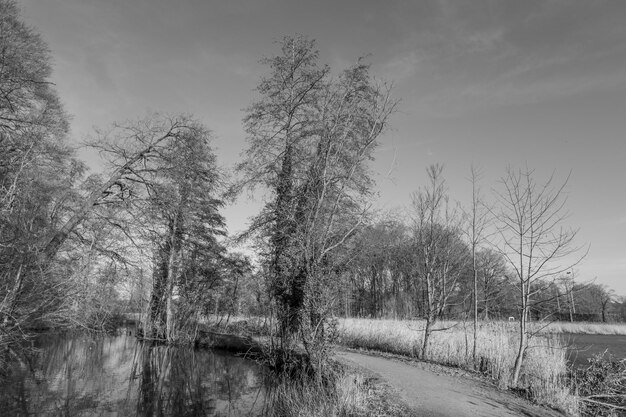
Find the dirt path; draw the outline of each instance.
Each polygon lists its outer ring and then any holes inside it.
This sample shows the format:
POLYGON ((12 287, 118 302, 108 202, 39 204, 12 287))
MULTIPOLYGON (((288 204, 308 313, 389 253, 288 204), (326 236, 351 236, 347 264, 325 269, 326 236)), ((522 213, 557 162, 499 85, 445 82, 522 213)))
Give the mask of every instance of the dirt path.
POLYGON ((424 417, 461 417, 465 416, 490 417, 562 417, 562 414, 534 405, 510 393, 499 391, 494 387, 477 379, 471 379, 460 376, 447 375, 437 371, 438 367, 423 363, 409 363, 397 360, 350 351, 338 351, 336 355, 339 360, 377 374, 396 390, 405 402, 416 411, 416 415, 424 417))

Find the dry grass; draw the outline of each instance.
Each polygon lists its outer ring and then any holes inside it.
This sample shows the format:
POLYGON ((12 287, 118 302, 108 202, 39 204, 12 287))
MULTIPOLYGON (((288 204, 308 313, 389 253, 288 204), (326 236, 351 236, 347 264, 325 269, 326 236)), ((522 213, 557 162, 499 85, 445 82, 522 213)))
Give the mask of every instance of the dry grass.
POLYGON ((566 354, 566 350, 562 345, 560 339, 555 337, 541 337, 532 339, 526 355, 521 381, 522 385, 528 387, 531 398, 536 402, 558 408, 570 415, 577 415, 580 405, 577 397, 573 395, 567 379, 568 372, 566 354))
POLYGON ((545 324, 539 323, 533 323, 533 326, 542 333, 560 334, 563 333, 585 334, 606 335, 626 335, 626 323, 602 323, 580 322, 564 322, 560 321, 545 324))
POLYGON ((292 416, 297 417, 331 417, 364 415, 367 402, 367 391, 363 388, 362 377, 353 375, 343 375, 334 385, 334 390, 308 381, 284 381, 275 388, 270 415, 272 417, 292 416))
MULTIPOLYGON (((576 397, 570 394, 565 379, 567 373, 565 351, 556 337, 534 337, 527 352, 521 378, 521 385, 536 402, 560 409, 574 416, 577 412, 578 406, 576 397)), ((340 343, 350 347, 383 351, 417 358, 422 342, 424 322, 419 321, 372 320, 368 319, 341 319, 339 323, 340 343)), ((497 322, 481 323, 478 334, 477 357, 476 367, 495 381, 500 388, 508 387, 517 349, 518 337, 513 323, 497 322)), ((472 330, 469 323, 440 322, 438 328, 447 330, 435 331, 431 337, 429 347, 429 360, 446 365, 456 366, 470 370, 475 369, 471 355, 472 345, 472 330)))
POLYGON ((389 404, 387 400, 388 395, 383 386, 368 379, 357 373, 348 372, 342 374, 330 385, 324 386, 308 380, 287 380, 281 383, 274 389, 270 408, 266 416, 270 417, 364 417, 385 416, 410 416, 410 410, 401 406, 389 404))

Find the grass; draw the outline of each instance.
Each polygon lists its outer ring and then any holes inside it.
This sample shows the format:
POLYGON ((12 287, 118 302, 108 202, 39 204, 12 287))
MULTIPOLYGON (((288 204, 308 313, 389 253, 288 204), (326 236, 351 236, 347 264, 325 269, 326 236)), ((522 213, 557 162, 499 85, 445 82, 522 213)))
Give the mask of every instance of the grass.
POLYGON ((335 382, 333 387, 324 386, 311 381, 303 380, 286 380, 277 385, 273 392, 269 417, 275 417, 291 416, 314 417, 333 416, 331 417, 362 415, 367 397, 367 390, 363 386, 362 378, 354 375, 343 375, 335 382))
POLYGON ((598 335, 626 335, 626 323, 602 323, 580 322, 553 322, 548 324, 534 323, 532 324, 542 333, 562 334, 563 333, 581 334, 598 335))
POLYGON ((387 416, 393 417, 408 416, 412 414, 410 409, 402 404, 388 401, 390 394, 386 389, 385 385, 357 373, 340 370, 330 383, 322 384, 303 378, 294 380, 287 379, 278 384, 273 390, 271 404, 266 417, 362 417, 387 416))

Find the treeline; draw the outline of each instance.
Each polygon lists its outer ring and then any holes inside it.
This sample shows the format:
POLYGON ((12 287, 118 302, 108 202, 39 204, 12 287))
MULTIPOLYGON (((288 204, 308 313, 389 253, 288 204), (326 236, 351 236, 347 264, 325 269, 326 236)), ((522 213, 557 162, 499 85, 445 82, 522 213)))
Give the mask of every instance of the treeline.
MULTIPOLYGON (((344 255, 347 262, 335 276, 336 282, 333 314, 338 317, 352 317, 398 319, 412 319, 424 317, 426 301, 425 282, 413 274, 412 258, 413 244, 410 234, 410 227, 402 216, 387 214, 365 226, 354 236, 344 255)), ((606 322, 626 322, 626 300, 605 285, 582 279, 578 281, 566 273, 549 283, 547 288, 539 293, 530 310, 530 318, 535 321, 606 322)), ((478 289, 478 316, 480 320, 507 320, 511 317, 518 318, 519 313, 517 284, 500 252, 493 248, 482 248, 477 253, 478 289)), ((216 313, 223 316, 262 316, 268 303, 264 290, 263 270, 256 272, 251 271, 242 278, 234 299, 228 298, 228 302, 212 301, 216 313)), ((473 268, 468 259, 469 247, 459 236, 466 257, 460 279, 441 315, 442 320, 468 320, 472 318, 472 284, 473 268)))
MULTIPOLYGON (((352 243, 351 260, 343 274, 335 312, 336 316, 405 319, 424 317, 426 301, 426 283, 413 275, 412 256, 414 249, 409 225, 401 219, 386 218, 365 226, 352 243)), ((626 301, 605 285, 586 281, 577 282, 567 273, 552 282, 537 296, 529 312, 533 320, 616 322, 626 321, 626 301)), ((476 253, 478 278, 478 317, 482 320, 507 320, 512 317, 518 318, 517 286, 513 276, 508 269, 505 258, 494 248, 483 248, 476 253)), ((465 258, 458 284, 452 293, 448 304, 441 314, 443 319, 466 320, 472 317, 473 270, 469 257, 470 249, 460 232, 459 240, 464 247, 461 251, 465 258)))

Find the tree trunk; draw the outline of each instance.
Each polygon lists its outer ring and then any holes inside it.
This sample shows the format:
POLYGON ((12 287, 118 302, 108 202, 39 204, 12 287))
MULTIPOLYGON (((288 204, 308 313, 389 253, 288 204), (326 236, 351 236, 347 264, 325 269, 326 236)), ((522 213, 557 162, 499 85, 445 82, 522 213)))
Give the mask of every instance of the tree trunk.
MULTIPOLYGON (((168 342, 172 342, 174 340, 175 320, 173 308, 173 302, 172 298, 176 271, 177 254, 177 250, 174 249, 170 251, 170 256, 168 260, 168 266, 166 286, 166 338, 168 342)), ((174 235, 171 240, 175 239, 176 229, 174 229, 174 235)))
POLYGON ((186 190, 181 190, 180 200, 174 217, 170 227, 170 251, 167 263, 166 298, 166 338, 168 342, 173 342, 175 334, 175 315, 172 297, 178 271, 178 263, 182 244, 183 222, 183 207, 187 195, 186 190))
POLYGON ((472 257, 473 279, 473 338, 472 357, 473 365, 475 368, 476 364, 477 340, 478 316, 478 275, 476 267, 476 249, 474 244, 472 247, 472 257))
POLYGON ((428 345, 430 336, 432 332, 432 327, 434 320, 434 318, 429 315, 426 320, 426 326, 424 330, 423 345, 422 343, 421 353, 421 357, 420 359, 424 360, 428 359, 428 345))
POLYGON ((19 293, 21 292, 23 279, 22 274, 23 263, 18 268, 13 288, 5 297, 0 306, 0 314, 4 314, 4 324, 7 324, 11 319, 16 302, 19 297, 19 293))
POLYGON ((516 387, 518 383, 524 356, 527 345, 527 322, 528 306, 527 301, 524 297, 522 300, 522 308, 520 312, 519 325, 520 335, 520 339, 518 348, 518 352, 515 360, 514 369, 511 385, 514 387, 516 387))
POLYGON ((167 286, 167 260, 171 251, 170 242, 167 242, 164 248, 159 251, 153 273, 153 281, 145 327, 144 332, 145 336, 151 338, 161 338, 165 336, 163 327, 164 321, 164 302, 167 286))

